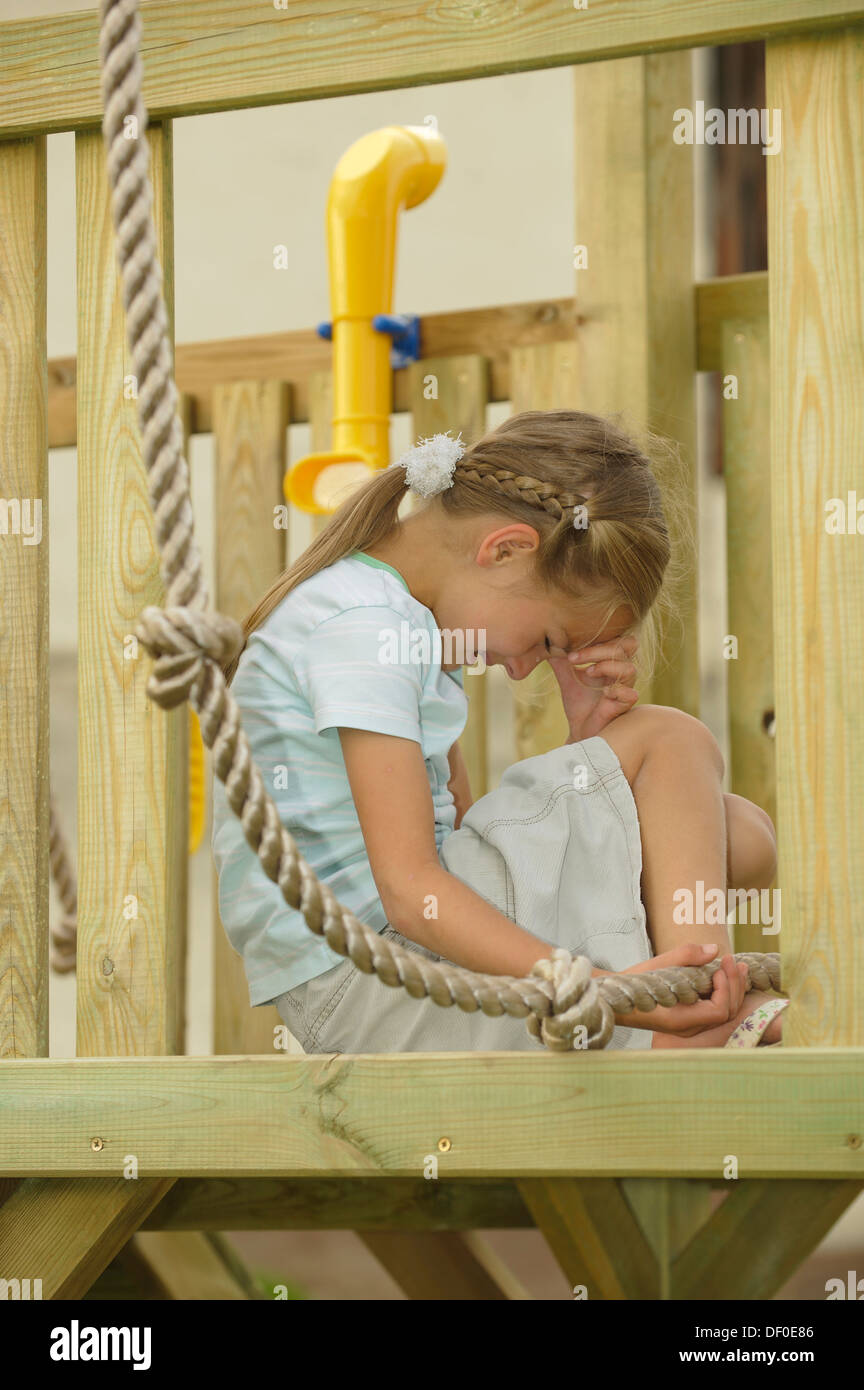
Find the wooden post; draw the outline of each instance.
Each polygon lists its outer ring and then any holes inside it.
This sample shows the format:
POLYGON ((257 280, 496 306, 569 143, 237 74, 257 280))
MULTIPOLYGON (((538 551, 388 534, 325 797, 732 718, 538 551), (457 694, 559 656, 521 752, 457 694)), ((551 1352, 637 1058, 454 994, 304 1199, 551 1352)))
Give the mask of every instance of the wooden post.
POLYGON ((0 760, 5 780, 0 809, 0 1059, 48 1056, 48 845, 49 841, 48 576, 48 485, 46 427, 46 139, 41 135, 0 144, 0 383, 0 648, 4 659, 0 682, 0 760))
MULTIPOLYGON (((642 699, 678 707, 699 716, 698 610, 695 535, 697 488, 695 410, 695 332, 693 302, 693 150, 673 140, 673 113, 679 108, 692 108, 691 55, 687 50, 575 67, 575 167, 576 207, 574 262, 576 267, 578 382, 585 409, 598 414, 625 412, 622 426, 647 427, 680 443, 688 474, 681 498, 685 526, 694 534, 691 562, 677 596, 680 621, 666 634, 653 683, 638 685, 642 699)), ((667 467, 655 468, 662 488, 674 486, 667 467)), ((681 549, 682 531, 673 531, 673 546, 681 549)))
MULTIPOLYGON (((726 503, 728 611, 727 641, 736 643, 727 655, 731 790, 760 806, 776 821, 771 550, 769 334, 767 318, 728 321, 723 324, 723 450, 726 503)), ((761 952, 777 948, 777 938, 763 934, 761 916, 749 902, 738 910, 734 933, 734 949, 761 952)))
MULTIPOLYGON (((284 569, 286 561, 286 532, 274 526, 274 507, 285 504, 282 484, 286 461, 286 438, 289 416, 289 387, 281 381, 254 381, 216 387, 213 392, 216 540, 214 605, 222 612, 241 622, 284 569)), ((242 959, 228 941, 218 910, 218 892, 214 891, 214 1054, 273 1054, 273 1027, 279 1025, 278 1013, 271 1007, 251 1007, 242 959)))
MULTIPOLYGON (((78 323, 79 617, 79 892, 77 996, 77 1050, 79 1055, 160 1055, 183 1051, 176 994, 184 978, 178 964, 186 909, 188 713, 185 706, 166 712, 154 705, 144 693, 152 662, 133 636, 139 613, 147 605, 165 602, 142 458, 115 246, 102 133, 89 131, 76 135, 78 323)), ((173 326, 173 237, 170 124, 149 127, 155 223, 169 319, 173 326)))
MULTIPOLYGON (((489 397, 489 372, 487 359, 479 355, 458 355, 449 357, 425 359, 414 363, 409 370, 413 440, 449 430, 454 438, 461 432, 464 440, 470 444, 486 431, 486 410, 489 397), (434 378, 434 395, 427 394, 427 383, 430 389, 434 378)), ((488 791, 487 711, 488 673, 471 674, 467 665, 463 670, 463 687, 469 700, 468 720, 460 742, 474 801, 488 791)))
POLYGON ((860 232, 864 194, 864 33, 854 29, 834 34, 771 42, 766 47, 767 110, 782 114, 782 152, 767 157, 770 287, 772 537, 777 737, 778 826, 782 896, 783 985, 794 996, 784 1024, 784 1044, 817 1046, 864 1045, 862 902, 864 898, 864 821, 861 814, 860 770, 864 765, 864 712, 861 675, 864 644, 864 312, 864 241, 860 232))

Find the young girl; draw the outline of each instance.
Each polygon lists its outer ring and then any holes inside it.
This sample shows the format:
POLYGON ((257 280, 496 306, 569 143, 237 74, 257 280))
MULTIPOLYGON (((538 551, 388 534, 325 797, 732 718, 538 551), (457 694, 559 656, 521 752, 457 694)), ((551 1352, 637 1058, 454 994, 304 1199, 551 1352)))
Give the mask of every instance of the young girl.
MULTIPOLYGON (((675 921, 677 891, 768 887, 776 869, 772 821, 753 803, 722 792, 723 761, 715 739, 701 722, 674 708, 636 704, 634 655, 639 632, 653 653, 655 614, 668 610, 669 533, 649 460, 615 423, 583 412, 560 410, 517 414, 467 448, 444 434, 420 445, 352 494, 301 558, 279 578, 245 622, 246 646, 225 671, 241 709, 252 752, 285 824, 318 877, 358 919, 409 949, 484 973, 523 976, 558 946, 591 958, 596 974, 705 963, 723 951, 709 1000, 620 1017, 611 1047, 723 1046, 746 1017, 751 1038, 777 1041, 782 1021, 761 1008, 769 997, 743 991, 747 968, 735 964, 725 926, 675 921), (458 745, 468 708, 461 667, 478 655, 520 681, 543 660, 554 670, 571 730, 567 744, 509 767, 498 788, 474 803, 458 745), (427 500, 408 517, 397 517, 408 486, 427 500)), ((306 1052, 529 1050, 541 1047, 520 1019, 442 1007, 364 974, 313 934, 263 871, 215 778, 213 845, 223 925, 246 967, 252 1005, 273 1003, 306 1052)))

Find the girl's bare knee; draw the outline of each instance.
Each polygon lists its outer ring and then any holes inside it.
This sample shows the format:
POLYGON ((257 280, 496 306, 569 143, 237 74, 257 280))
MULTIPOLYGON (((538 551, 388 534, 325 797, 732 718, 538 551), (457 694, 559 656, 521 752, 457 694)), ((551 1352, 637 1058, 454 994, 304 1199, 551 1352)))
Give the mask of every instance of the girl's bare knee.
POLYGON ((606 740, 616 753, 628 780, 631 784, 649 753, 659 750, 662 745, 668 748, 671 744, 685 748, 691 752, 699 748, 712 760, 720 779, 724 775, 725 763, 717 740, 704 723, 689 714, 674 707, 648 704, 638 706, 617 718, 601 732, 601 736, 606 740))

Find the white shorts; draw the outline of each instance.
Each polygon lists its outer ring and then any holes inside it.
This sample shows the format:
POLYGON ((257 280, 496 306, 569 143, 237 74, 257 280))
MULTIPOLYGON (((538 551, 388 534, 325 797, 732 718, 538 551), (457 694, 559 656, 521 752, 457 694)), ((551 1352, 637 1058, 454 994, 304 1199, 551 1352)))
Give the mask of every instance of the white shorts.
MULTIPOLYGON (((616 753, 600 735, 521 761, 507 769, 499 786, 473 804, 438 852, 443 866, 508 917, 544 941, 588 957, 597 968, 620 971, 652 958, 640 888, 642 865, 641 840, 635 801, 616 753)), ((365 975, 349 959, 274 1000, 283 1021, 307 1053, 371 1053, 417 1051, 498 1051, 545 1050, 528 1032, 525 1020, 446 1008, 384 984, 374 975, 365 975)), ((651 1048, 651 1030, 615 1027, 609 1048, 651 1048)), ((388 925, 381 935, 434 960, 442 958, 408 940, 388 925)))

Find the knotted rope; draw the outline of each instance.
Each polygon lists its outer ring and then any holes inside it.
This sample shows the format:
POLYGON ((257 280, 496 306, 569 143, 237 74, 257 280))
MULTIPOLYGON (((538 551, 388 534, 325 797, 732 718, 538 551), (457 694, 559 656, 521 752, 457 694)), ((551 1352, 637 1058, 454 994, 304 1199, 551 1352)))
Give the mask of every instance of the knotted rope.
MULTIPOLYGON (((138 0, 101 0, 100 55, 107 165, 132 366, 138 385, 138 416, 166 597, 164 608, 146 607, 141 614, 136 635, 155 661, 146 694, 162 708, 171 709, 188 699, 198 715, 204 744, 212 750, 214 771, 226 787, 227 799, 266 875, 278 885, 287 904, 301 912, 310 931, 323 938, 337 955, 349 957, 359 970, 440 1006, 527 1019, 529 1032, 549 1049, 602 1048, 609 1043, 617 1014, 694 1001, 711 993, 711 978, 720 963, 593 979, 591 961, 559 949, 552 960, 540 960, 526 979, 482 975, 405 950, 359 921, 314 874, 283 825, 253 761, 237 705, 219 667, 242 648, 243 629, 230 618, 210 610, 193 524, 188 468, 184 453, 151 205, 146 109, 143 101, 138 0)), ((749 988, 779 988, 779 956, 739 957, 749 963, 749 988)))

